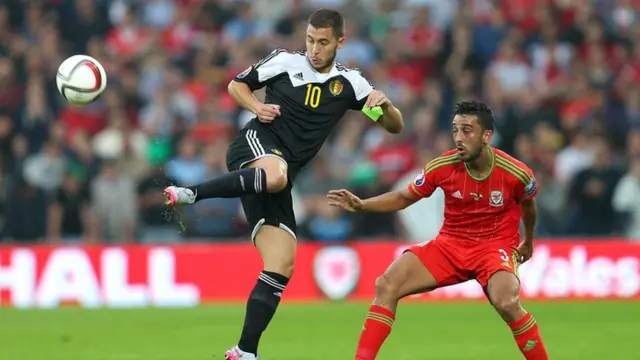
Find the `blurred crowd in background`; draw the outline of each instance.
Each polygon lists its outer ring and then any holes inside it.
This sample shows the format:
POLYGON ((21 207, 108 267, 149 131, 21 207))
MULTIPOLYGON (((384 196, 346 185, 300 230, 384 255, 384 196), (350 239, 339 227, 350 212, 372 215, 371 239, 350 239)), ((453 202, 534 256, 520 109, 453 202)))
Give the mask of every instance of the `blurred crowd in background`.
POLYGON ((340 8, 346 19, 346 44, 336 60, 349 67, 357 67, 404 112, 406 130, 400 135, 389 135, 357 112, 348 113, 315 161, 297 178, 295 200, 301 238, 328 242, 349 239, 396 239, 427 240, 437 231, 443 216, 441 193, 399 214, 345 214, 327 206, 323 196, 331 188, 350 188, 363 197, 407 185, 425 163, 452 146, 450 126, 453 104, 466 98, 486 101, 494 110, 497 128, 493 144, 527 163, 535 172, 540 186, 538 235, 546 237, 624 236, 640 238, 640 48, 640 1, 632 0, 49 0, 3 0, 0 9, 0 242, 73 241, 114 243, 145 242, 206 241, 246 238, 249 231, 237 199, 208 199, 174 214, 164 209, 161 189, 169 183, 194 184, 225 172, 225 153, 229 142, 252 115, 234 105, 225 88, 234 76, 275 48, 303 49, 307 15, 318 7, 340 8), (55 75, 58 65, 71 54, 87 54, 99 60, 108 71, 108 88, 98 101, 86 107, 69 107, 56 90, 55 75))

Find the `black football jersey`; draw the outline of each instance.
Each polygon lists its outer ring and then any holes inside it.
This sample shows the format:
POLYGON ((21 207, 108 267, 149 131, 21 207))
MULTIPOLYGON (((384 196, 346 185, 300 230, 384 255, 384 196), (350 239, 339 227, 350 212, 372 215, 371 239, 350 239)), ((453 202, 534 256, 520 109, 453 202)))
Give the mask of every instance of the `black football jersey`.
MULTIPOLYGON (((336 62, 329 73, 320 73, 310 65, 304 51, 291 52, 281 49, 277 49, 260 61, 239 74, 234 80, 247 84, 253 91, 266 87, 265 103, 280 105, 280 115, 271 123, 264 126, 275 134, 294 157, 288 160, 306 164, 320 149, 332 130, 347 110, 361 110, 373 88, 359 70, 347 68, 336 62)), ((252 122, 259 121, 255 117, 252 122)))

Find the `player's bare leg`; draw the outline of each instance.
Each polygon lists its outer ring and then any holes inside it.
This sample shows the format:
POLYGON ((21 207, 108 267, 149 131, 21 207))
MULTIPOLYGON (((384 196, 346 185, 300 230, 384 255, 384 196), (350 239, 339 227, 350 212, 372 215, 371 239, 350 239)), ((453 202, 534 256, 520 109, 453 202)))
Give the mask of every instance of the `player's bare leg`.
POLYGON ((490 277, 487 287, 487 292, 489 299, 496 310, 509 326, 512 330, 517 344, 525 359, 530 360, 548 360, 548 356, 536 322, 532 315, 525 311, 522 307, 519 299, 520 283, 515 274, 507 271, 498 271, 490 277))
POLYGON ((355 360, 374 360, 383 343, 391 331, 398 302, 402 298, 412 294, 433 290, 438 284, 433 276, 415 254, 411 252, 406 252, 389 266, 383 275, 376 279, 375 288, 375 295, 361 334, 355 360))
POLYGON ((186 187, 170 186, 164 189, 165 203, 171 206, 192 204, 200 200, 211 198, 235 198, 246 194, 269 193, 276 193, 281 191, 287 187, 287 165, 283 159, 275 156, 266 156, 252 162, 249 166, 241 169, 229 172, 221 176, 203 183, 193 186, 186 187))

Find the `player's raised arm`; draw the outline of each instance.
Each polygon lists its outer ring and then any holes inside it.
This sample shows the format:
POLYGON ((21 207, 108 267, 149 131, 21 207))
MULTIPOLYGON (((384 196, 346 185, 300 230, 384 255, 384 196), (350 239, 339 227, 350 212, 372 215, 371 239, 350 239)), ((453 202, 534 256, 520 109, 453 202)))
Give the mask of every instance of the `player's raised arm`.
POLYGON ((347 190, 332 190, 326 195, 329 200, 329 205, 342 208, 347 211, 352 212, 366 211, 367 212, 394 212, 404 209, 419 200, 406 189, 395 191, 385 193, 381 195, 363 200, 347 190))

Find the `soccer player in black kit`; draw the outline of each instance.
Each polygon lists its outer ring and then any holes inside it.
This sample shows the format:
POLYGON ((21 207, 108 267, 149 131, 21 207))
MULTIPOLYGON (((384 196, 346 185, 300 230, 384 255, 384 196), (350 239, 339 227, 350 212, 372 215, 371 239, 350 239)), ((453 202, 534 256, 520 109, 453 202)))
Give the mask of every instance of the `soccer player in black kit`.
POLYGON ((358 70, 347 68, 335 62, 336 53, 344 44, 344 20, 339 12, 320 8, 309 17, 306 33, 306 51, 291 52, 279 49, 239 74, 228 86, 228 91, 237 103, 257 115, 239 133, 227 151, 228 174, 198 185, 186 187, 170 186, 164 190, 167 206, 187 205, 203 199, 240 197, 248 221, 252 227, 251 239, 261 255, 264 267, 248 299, 244 324, 238 345, 226 351, 227 360, 258 360, 257 350, 259 339, 273 317, 288 282, 292 275, 296 246, 296 222, 293 209, 291 191, 296 175, 317 153, 332 130, 347 110, 359 110, 380 106, 384 113, 376 122, 392 133, 399 133, 403 127, 402 114, 391 103, 383 93, 374 89, 358 70), (251 92, 266 86, 266 103, 260 103, 251 92))

